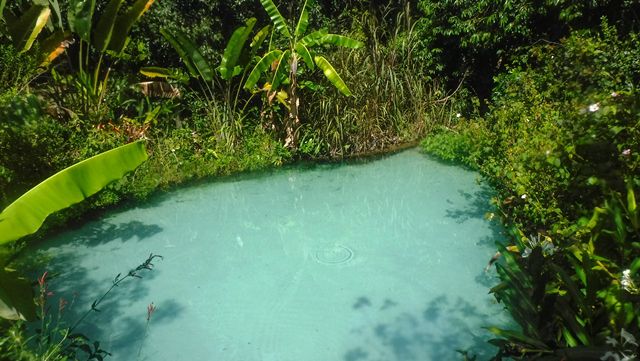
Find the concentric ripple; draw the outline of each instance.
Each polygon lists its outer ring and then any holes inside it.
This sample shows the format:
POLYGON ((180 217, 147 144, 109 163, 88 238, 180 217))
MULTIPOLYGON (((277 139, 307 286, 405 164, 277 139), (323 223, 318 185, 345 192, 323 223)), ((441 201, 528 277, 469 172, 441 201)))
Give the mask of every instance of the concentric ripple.
POLYGON ((337 244, 321 249, 317 250, 314 254, 315 260, 320 263, 333 265, 344 264, 348 262, 353 259, 354 255, 353 250, 346 246, 337 244))

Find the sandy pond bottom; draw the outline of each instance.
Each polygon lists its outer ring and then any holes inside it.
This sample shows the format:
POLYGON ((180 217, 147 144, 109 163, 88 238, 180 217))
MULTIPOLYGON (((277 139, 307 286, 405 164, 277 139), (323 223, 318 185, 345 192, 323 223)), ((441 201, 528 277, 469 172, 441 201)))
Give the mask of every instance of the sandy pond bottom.
POLYGON ((100 341, 103 348, 113 353, 111 360, 321 361, 460 360, 455 349, 468 349, 485 359, 493 350, 484 342, 490 337, 482 326, 505 324, 507 315, 487 291, 496 279, 482 270, 493 253, 499 230, 482 217, 488 209, 488 189, 478 184, 475 173, 433 161, 414 149, 374 161, 341 165, 298 166, 256 175, 247 175, 183 189, 162 195, 134 208, 119 210, 48 241, 35 254, 50 259, 47 271, 61 273, 49 284, 55 295, 76 300, 65 312, 66 321, 71 324, 110 284, 117 273, 124 273, 144 261, 151 253, 163 255, 153 271, 143 273, 144 278, 129 280, 116 289, 80 328, 83 333, 100 341), (147 306, 152 302, 158 307, 146 328, 147 306))

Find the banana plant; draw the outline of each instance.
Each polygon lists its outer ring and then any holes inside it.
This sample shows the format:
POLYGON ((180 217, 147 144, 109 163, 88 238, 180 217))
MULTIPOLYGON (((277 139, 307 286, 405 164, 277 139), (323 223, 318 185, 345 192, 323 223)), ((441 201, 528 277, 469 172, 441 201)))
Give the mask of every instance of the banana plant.
POLYGON ((57 29, 52 26, 52 8, 54 13, 59 17, 59 6, 57 0, 46 1, 40 0, 36 0, 29 6, 27 10, 20 14, 14 14, 9 9, 5 9, 6 0, 0 0, 0 32, 7 36, 11 41, 16 50, 22 53, 30 51, 47 26, 50 34, 42 40, 39 41, 39 50, 41 54, 43 67, 51 63, 55 58, 61 54, 60 49, 64 49, 68 45, 69 33, 64 31, 61 27, 57 29))
POLYGON ((70 30, 78 39, 78 65, 77 82, 82 88, 84 111, 89 112, 91 106, 96 109, 100 107, 106 93, 110 67, 104 72, 102 68, 105 56, 110 55, 116 60, 121 57, 129 41, 129 34, 134 25, 151 6, 155 0, 136 0, 127 7, 128 0, 110 0, 103 6, 101 14, 95 15, 96 0, 70 0, 67 14, 67 18, 70 30), (90 56, 97 55, 97 61, 90 56))
MULTIPOLYGON (((181 58, 191 77, 197 80, 210 104, 216 104, 215 90, 218 86, 222 87, 225 95, 225 103, 232 114, 237 113, 241 86, 234 87, 233 80, 237 77, 241 78, 239 84, 244 83, 250 64, 270 32, 270 26, 266 26, 258 30, 251 38, 256 22, 256 18, 250 18, 241 26, 234 30, 226 46, 220 63, 216 66, 214 61, 203 56, 198 47, 188 36, 179 30, 172 31, 162 28, 161 33, 181 58), (252 40, 247 47, 248 39, 252 40), (221 85, 226 82, 226 86, 221 85)), ((155 77, 172 77, 172 70, 155 67, 149 67, 141 70, 143 74, 155 77)))
POLYGON ((307 33, 309 21, 308 1, 304 2, 296 27, 292 29, 272 0, 259 0, 269 16, 274 26, 274 31, 280 34, 285 39, 287 46, 280 49, 270 49, 257 63, 249 75, 244 86, 248 91, 254 89, 260 79, 262 74, 273 68, 272 76, 267 81, 264 86, 271 94, 276 92, 288 81, 289 118, 285 122, 285 145, 293 148, 297 147, 296 128, 299 123, 298 112, 299 102, 297 77, 300 72, 300 59, 312 71, 317 67, 321 69, 326 78, 345 96, 350 96, 351 92, 341 77, 327 59, 315 52, 315 49, 327 45, 332 45, 355 49, 364 46, 361 42, 342 35, 330 34, 323 30, 315 31, 307 33))
POLYGON ((76 164, 57 173, 39 184, 17 199, 0 213, 0 254, 5 255, 0 261, 0 317, 7 319, 33 319, 35 311, 30 283, 7 265, 7 245, 37 231, 49 215, 82 201, 136 168, 148 158, 144 144, 138 141, 97 155, 76 164))

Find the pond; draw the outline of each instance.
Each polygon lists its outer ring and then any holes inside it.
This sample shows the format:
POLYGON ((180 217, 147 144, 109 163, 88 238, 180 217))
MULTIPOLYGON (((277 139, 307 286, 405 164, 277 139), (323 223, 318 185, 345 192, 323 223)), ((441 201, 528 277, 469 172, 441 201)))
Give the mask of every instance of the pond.
POLYGON ((496 284, 494 273, 482 271, 495 251, 494 242, 500 239, 500 227, 485 220, 491 190, 478 183, 476 173, 437 162, 413 149, 372 161, 334 165, 301 165, 272 171, 227 178, 221 181, 183 188, 130 208, 110 212, 102 218, 56 236, 30 254, 48 259, 47 271, 58 274, 48 286, 56 296, 74 300, 66 308, 64 317, 70 325, 110 286, 115 276, 137 266, 152 253, 161 255, 152 271, 140 273, 144 278, 126 280, 78 328, 112 353, 111 360, 266 360, 283 361, 452 360, 461 358, 456 349, 470 350, 484 359, 493 351, 486 342, 491 336, 481 327, 506 324, 507 314, 488 292, 489 287, 496 284), (147 325, 147 306, 152 302, 157 308, 147 325))

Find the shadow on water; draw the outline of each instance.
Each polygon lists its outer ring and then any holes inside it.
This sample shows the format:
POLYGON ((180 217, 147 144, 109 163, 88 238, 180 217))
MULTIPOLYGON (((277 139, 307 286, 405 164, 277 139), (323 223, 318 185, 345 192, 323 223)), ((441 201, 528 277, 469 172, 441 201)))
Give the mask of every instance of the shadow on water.
MULTIPOLYGON (((60 299, 64 299, 67 303, 62 314, 62 324, 67 327, 74 325, 111 286, 117 274, 125 275, 149 258, 149 253, 141 254, 132 261, 115 259, 110 252, 126 246, 126 242, 141 241, 156 235, 163 230, 160 226, 136 221, 113 223, 107 220, 90 222, 80 231, 73 231, 37 246, 43 251, 34 256, 31 249, 27 251, 26 260, 22 261, 26 270, 30 270, 34 279, 45 270, 49 273, 47 289, 54 293, 47 301, 50 306, 50 316, 57 317, 60 299), (87 252, 103 252, 96 266, 90 267, 83 266, 81 260, 87 252), (100 262, 115 269, 114 274, 102 279, 90 275, 98 267, 100 262), (114 246, 106 251, 98 251, 99 246, 114 246), (52 254, 46 251, 50 248, 59 250, 52 254)), ((118 355, 114 354, 112 359, 117 360, 131 359, 126 355, 136 355, 145 335, 147 323, 147 305, 153 301, 157 308, 152 317, 151 324, 170 322, 180 317, 184 307, 173 298, 160 300, 154 297, 150 281, 158 277, 170 277, 162 271, 162 259, 157 258, 152 261, 154 265, 152 270, 142 270, 138 272, 139 277, 130 277, 122 282, 109 293, 97 307, 99 312, 93 311, 73 330, 86 336, 92 341, 99 341, 102 349, 110 352, 115 349, 119 351, 118 355), (136 317, 127 317, 123 319, 121 315, 128 312, 135 305, 142 305, 136 317)))
POLYGON ((393 360, 404 361, 463 360, 462 356, 455 350, 469 351, 469 355, 476 355, 481 359, 488 359, 496 350, 487 342, 488 336, 481 327, 493 324, 491 317, 480 312, 477 306, 460 297, 454 298, 444 295, 440 295, 425 304, 423 308, 411 313, 396 309, 400 302, 387 299, 382 302, 375 302, 366 297, 360 297, 353 306, 354 312, 360 313, 367 318, 369 326, 352 330, 352 332, 359 335, 360 343, 351 347, 343 356, 343 361, 354 361, 393 360))

